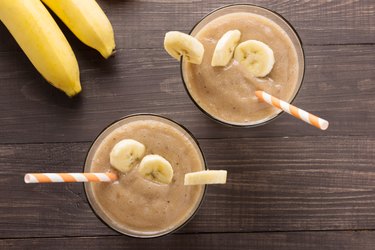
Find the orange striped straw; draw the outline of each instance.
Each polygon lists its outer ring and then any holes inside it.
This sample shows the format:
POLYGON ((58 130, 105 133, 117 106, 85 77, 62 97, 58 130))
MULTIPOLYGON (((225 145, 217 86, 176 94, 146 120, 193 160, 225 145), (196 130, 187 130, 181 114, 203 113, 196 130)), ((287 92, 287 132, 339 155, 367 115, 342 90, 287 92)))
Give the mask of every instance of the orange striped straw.
POLYGON ((27 173, 24 178, 25 183, 45 183, 78 182, 112 182, 118 179, 117 175, 112 173, 27 173))
POLYGON ((305 111, 292 105, 273 96, 263 91, 255 91, 255 93, 259 100, 267 103, 288 113, 301 120, 322 130, 326 130, 329 126, 329 122, 312 114, 305 111))

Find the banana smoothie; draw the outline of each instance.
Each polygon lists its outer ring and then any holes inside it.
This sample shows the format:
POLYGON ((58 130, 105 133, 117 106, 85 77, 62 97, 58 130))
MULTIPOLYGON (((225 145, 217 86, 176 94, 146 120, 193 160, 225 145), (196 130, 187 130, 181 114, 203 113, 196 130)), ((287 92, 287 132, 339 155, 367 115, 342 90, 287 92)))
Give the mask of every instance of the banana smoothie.
POLYGON ((259 7, 248 5, 238 5, 224 8, 214 12, 202 20, 194 29, 191 34, 204 45, 204 54, 201 64, 194 64, 183 60, 182 67, 183 79, 187 90, 193 101, 207 114, 214 119, 227 124, 242 126, 256 125, 269 120, 281 112, 267 104, 260 103, 255 95, 255 90, 262 90, 290 103, 298 91, 303 77, 304 67, 303 51, 297 35, 284 19, 270 11, 259 7), (232 54, 230 60, 220 65, 222 58, 214 53, 216 46, 220 47, 217 41, 225 39, 224 33, 229 41, 222 41, 222 48, 225 42, 230 43, 228 36, 238 36, 237 47, 230 48, 232 54), (260 65, 268 72, 257 75, 250 71, 260 65), (267 58, 267 53, 273 52, 272 59, 267 58))
POLYGON ((167 119, 152 115, 135 115, 121 120, 107 128, 97 139, 90 150, 85 165, 85 172, 115 172, 119 177, 119 181, 112 183, 93 183, 85 185, 87 195, 94 210, 109 226, 122 233, 137 237, 154 237, 166 234, 180 227, 192 216, 199 206, 204 194, 205 187, 201 185, 193 186, 184 186, 184 177, 185 173, 200 171, 205 169, 205 164, 203 156, 197 144, 187 131, 175 123, 167 119), (122 167, 113 155, 121 153, 120 146, 127 147, 129 160, 136 162, 132 168, 126 169, 125 173, 118 171, 122 167), (142 170, 151 167, 155 169, 154 173, 149 174, 142 170), (171 169, 168 171, 168 162, 171 169))

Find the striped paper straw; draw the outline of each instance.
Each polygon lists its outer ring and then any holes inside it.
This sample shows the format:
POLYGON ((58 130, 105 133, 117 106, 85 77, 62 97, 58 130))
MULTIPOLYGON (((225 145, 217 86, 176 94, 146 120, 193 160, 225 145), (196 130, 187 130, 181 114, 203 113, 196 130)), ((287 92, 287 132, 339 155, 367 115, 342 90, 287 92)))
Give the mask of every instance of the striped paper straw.
POLYGON ((27 173, 24 178, 25 183, 51 183, 72 182, 112 182, 118 179, 117 175, 112 173, 27 173))
POLYGON ((255 93, 259 100, 260 100, 267 103, 288 113, 301 120, 322 130, 326 130, 329 126, 329 122, 314 115, 294 106, 271 95, 263 91, 256 91, 255 93))

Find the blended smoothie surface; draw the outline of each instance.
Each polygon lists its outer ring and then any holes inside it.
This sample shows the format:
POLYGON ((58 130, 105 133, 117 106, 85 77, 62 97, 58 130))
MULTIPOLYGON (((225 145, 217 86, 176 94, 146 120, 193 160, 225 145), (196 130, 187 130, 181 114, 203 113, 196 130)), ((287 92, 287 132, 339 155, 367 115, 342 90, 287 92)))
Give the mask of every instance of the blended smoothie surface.
POLYGON ((103 212, 117 228, 135 234, 145 235, 168 231, 184 223, 196 209, 200 202, 204 192, 204 186, 184 186, 184 175, 189 172, 201 171, 205 169, 204 161, 200 153, 189 138, 182 132, 171 125, 161 121, 151 120, 137 120, 123 125, 107 135, 95 152, 91 165, 91 172, 115 172, 120 176, 118 182, 110 183, 91 183, 93 198, 103 212), (146 146, 146 154, 158 154, 168 160, 172 165, 174 173, 172 182, 168 184, 160 184, 152 182, 142 177, 138 172, 136 166, 126 174, 119 173, 111 167, 109 155, 115 144, 124 139, 135 139, 146 146))
POLYGON ((262 90, 285 101, 291 101, 299 87, 299 64, 296 49, 288 35, 282 28, 273 21, 260 15, 246 12, 238 12, 221 16, 207 23, 195 36, 203 45, 205 49, 202 64, 198 65, 184 62, 183 67, 184 80, 191 96, 200 107, 217 119, 231 124, 248 125, 260 123, 277 115, 280 111, 264 103, 260 103, 255 95, 255 90, 262 90), (211 61, 217 42, 226 32, 235 29, 242 33, 240 43, 248 40, 257 40, 267 44, 274 51, 275 63, 271 73, 263 78, 256 78, 243 66, 233 59, 226 67, 211 67, 211 61))

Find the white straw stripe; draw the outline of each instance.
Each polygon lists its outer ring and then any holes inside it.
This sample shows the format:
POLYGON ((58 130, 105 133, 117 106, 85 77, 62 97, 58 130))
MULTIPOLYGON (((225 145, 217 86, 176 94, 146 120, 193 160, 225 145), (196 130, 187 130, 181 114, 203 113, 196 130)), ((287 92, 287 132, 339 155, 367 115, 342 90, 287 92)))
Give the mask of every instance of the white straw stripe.
POLYGON ((78 182, 86 182, 88 181, 86 177, 85 178, 84 174, 80 173, 70 173, 71 176, 78 182))
POLYGON ((328 121, 324 120, 325 119, 318 118, 318 121, 320 126, 322 130, 326 130, 327 129, 329 125, 328 121))
POLYGON ((262 92, 262 96, 264 100, 268 103, 272 105, 272 100, 270 95, 264 92, 262 92))
POLYGON ((30 174, 26 174, 24 178, 25 183, 38 183, 38 181, 36 177, 34 175, 30 174))
POLYGON ((45 173, 44 175, 50 178, 52 182, 64 182, 63 178, 59 175, 54 173, 45 173))
POLYGON ((282 109, 283 110, 288 113, 290 114, 291 113, 289 108, 289 104, 285 102, 280 100, 280 105, 282 109))
POLYGON ((98 178, 98 179, 102 181, 107 182, 111 181, 109 177, 105 174, 95 174, 98 178))
POLYGON ((309 119, 309 115, 306 111, 299 109, 298 108, 298 112, 302 120, 310 124, 311 124, 311 123, 309 119))

